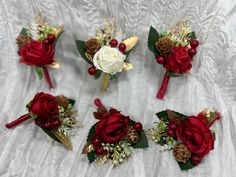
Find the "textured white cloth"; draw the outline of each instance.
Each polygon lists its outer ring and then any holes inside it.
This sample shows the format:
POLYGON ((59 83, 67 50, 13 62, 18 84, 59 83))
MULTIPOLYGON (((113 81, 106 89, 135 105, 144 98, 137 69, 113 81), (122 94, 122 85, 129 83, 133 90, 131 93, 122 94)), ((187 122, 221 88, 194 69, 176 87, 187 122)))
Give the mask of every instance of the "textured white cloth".
POLYGON ((122 176, 149 177, 236 177, 236 131, 235 127, 236 119, 236 107, 235 103, 236 85, 236 14, 235 9, 236 2, 232 0, 168 0, 85 0, 0 0, 0 110, 0 177, 87 177, 91 176, 104 177, 118 177, 122 176), (171 152, 159 152, 159 145, 150 142, 150 147, 146 150, 135 150, 131 157, 123 164, 115 168, 110 167, 109 165, 99 166, 95 164, 90 165, 85 155, 80 155, 89 129, 96 121, 91 113, 96 109, 92 101, 97 97, 101 98, 104 104, 122 110, 123 114, 130 115, 133 119, 143 122, 144 128, 151 128, 156 120, 155 113, 161 110, 168 108, 187 114, 196 114, 206 107, 219 111, 222 115, 222 119, 216 122, 213 127, 216 133, 215 149, 204 158, 201 164, 189 171, 181 171, 171 152), (140 42, 129 58, 134 67, 132 71, 121 74, 119 78, 111 82, 106 93, 100 91, 101 80, 95 80, 87 74, 88 65, 80 56, 75 45, 75 39, 85 40, 94 35, 96 29, 100 27, 104 20, 113 16, 123 31, 124 36, 136 35, 140 36, 140 42), (155 98, 156 91, 160 86, 165 70, 155 62, 153 54, 147 49, 147 38, 150 25, 158 29, 174 25, 176 21, 187 18, 190 20, 190 24, 196 33, 200 43, 197 54, 194 58, 192 73, 183 77, 171 78, 165 100, 161 101, 155 98), (80 122, 84 125, 72 139, 74 147, 73 152, 69 152, 60 144, 52 140, 33 123, 26 123, 11 130, 5 130, 4 124, 27 112, 24 106, 39 91, 49 92, 55 95, 63 94, 76 100, 75 109, 79 110, 80 122), (19 63, 15 39, 23 27, 29 27, 33 14, 40 9, 51 21, 53 25, 65 23, 65 31, 57 44, 55 57, 62 67, 57 70, 49 70, 52 77, 57 89, 49 91, 45 80, 40 81, 31 67, 19 63))

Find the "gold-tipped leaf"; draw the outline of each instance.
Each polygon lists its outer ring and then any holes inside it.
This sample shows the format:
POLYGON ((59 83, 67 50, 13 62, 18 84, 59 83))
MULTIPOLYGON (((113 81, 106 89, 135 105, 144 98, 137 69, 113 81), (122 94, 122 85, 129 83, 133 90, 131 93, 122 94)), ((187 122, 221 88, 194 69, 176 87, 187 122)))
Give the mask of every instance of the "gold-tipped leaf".
POLYGON ((86 57, 92 62, 93 62, 93 57, 89 54, 85 52, 86 57))
POLYGON ((65 145, 65 146, 67 149, 72 151, 73 147, 69 137, 62 133, 57 130, 52 130, 51 132, 58 138, 63 145, 65 145))
POLYGON ((53 64, 49 64, 50 67, 56 69, 60 68, 60 64, 56 62, 51 63, 53 64))
POLYGON ((92 144, 88 143, 83 147, 82 152, 82 154, 86 154, 89 153, 94 150, 94 148, 92 144))
POLYGON ((134 47, 137 43, 139 39, 137 36, 134 36, 127 38, 121 42, 124 43, 126 45, 126 49, 125 52, 127 52, 131 50, 133 47, 134 49, 134 47))
POLYGON ((133 65, 130 63, 126 62, 123 66, 122 71, 127 71, 133 69, 133 65))

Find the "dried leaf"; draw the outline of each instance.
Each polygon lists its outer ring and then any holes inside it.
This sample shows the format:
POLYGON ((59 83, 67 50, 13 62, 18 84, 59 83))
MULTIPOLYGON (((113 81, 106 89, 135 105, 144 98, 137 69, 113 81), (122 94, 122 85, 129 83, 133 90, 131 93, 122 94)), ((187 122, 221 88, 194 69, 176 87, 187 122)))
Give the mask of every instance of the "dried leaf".
POLYGON ((139 39, 137 36, 134 36, 127 38, 121 42, 124 43, 126 46, 126 48, 125 52, 127 52, 134 48, 137 43, 139 39))
POLYGON ((169 110, 167 110, 167 113, 170 120, 176 122, 177 123, 179 123, 183 120, 180 118, 181 117, 177 115, 175 111, 169 110))
POLYGON ((123 66, 122 71, 127 71, 133 69, 133 65, 130 63, 126 62, 123 66))
POLYGON ((57 130, 52 130, 51 132, 60 140, 62 144, 64 144, 67 149, 72 151, 73 147, 69 137, 62 133, 57 130))
POLYGON ((56 69, 60 68, 60 64, 56 62, 51 63, 53 64, 49 64, 50 67, 56 69))
POLYGON ((64 24, 61 24, 63 25, 59 25, 58 28, 57 26, 55 31, 54 34, 56 37, 57 38, 64 30, 64 24))

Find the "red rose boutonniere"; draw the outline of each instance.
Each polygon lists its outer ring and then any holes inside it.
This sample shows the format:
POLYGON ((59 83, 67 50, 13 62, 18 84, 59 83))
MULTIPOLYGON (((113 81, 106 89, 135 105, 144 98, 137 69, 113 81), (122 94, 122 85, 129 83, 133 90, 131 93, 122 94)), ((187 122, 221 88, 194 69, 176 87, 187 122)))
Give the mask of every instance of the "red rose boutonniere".
POLYGON ((167 87, 170 77, 177 77, 182 75, 186 73, 191 70, 192 66, 192 60, 197 51, 197 48, 199 44, 198 40, 196 39, 195 32, 190 29, 188 25, 188 21, 179 21, 175 27, 165 31, 159 33, 151 26, 148 37, 148 47, 154 54, 156 58, 157 63, 162 65, 166 68, 166 72, 159 91, 156 96, 159 100, 164 98, 167 87))
POLYGON ((159 118, 159 122, 157 123, 155 128, 147 130, 146 133, 149 138, 162 146, 161 151, 173 149, 173 154, 181 169, 183 170, 187 170, 192 168, 200 163, 203 157, 207 155, 210 151, 214 149, 214 132, 210 128, 213 123, 217 120, 220 119, 220 115, 216 112, 211 112, 207 108, 196 116, 187 116, 177 112, 170 110, 163 111, 156 114, 159 118))
POLYGON ((19 48, 18 53, 21 58, 20 57, 20 62, 25 64, 28 65, 35 67, 37 73, 40 79, 41 79, 44 75, 47 82, 48 82, 49 88, 54 88, 52 81, 51 81, 47 66, 49 66, 52 68, 59 68, 59 65, 54 59, 55 48, 56 42, 60 35, 63 31, 64 29, 64 25, 61 25, 55 28, 48 25, 46 21, 46 18, 40 14, 37 16, 35 16, 32 22, 31 27, 27 29, 23 28, 19 36, 17 37, 16 42, 17 43, 19 48))
POLYGON ((68 150, 72 150, 72 144, 70 140, 70 137, 74 128, 79 127, 76 119, 77 115, 75 111, 73 111, 73 106, 75 101, 66 97, 61 95, 55 97, 51 95, 46 93, 40 92, 35 95, 32 101, 27 104, 28 113, 20 117, 12 122, 5 125, 8 129, 12 128, 25 121, 29 119, 34 120, 35 124, 42 128, 49 136, 60 143, 64 144, 68 150))
POLYGON ((123 162, 125 159, 129 157, 133 148, 144 148, 148 147, 148 142, 141 123, 133 121, 129 116, 125 116, 119 111, 113 108, 106 109, 99 99, 95 99, 95 105, 98 107, 97 112, 94 112, 94 117, 99 121, 93 125, 89 132, 87 139, 87 143, 83 149, 83 153, 86 153, 88 157, 90 163, 96 161, 102 163, 111 163, 112 165, 116 165, 123 162))

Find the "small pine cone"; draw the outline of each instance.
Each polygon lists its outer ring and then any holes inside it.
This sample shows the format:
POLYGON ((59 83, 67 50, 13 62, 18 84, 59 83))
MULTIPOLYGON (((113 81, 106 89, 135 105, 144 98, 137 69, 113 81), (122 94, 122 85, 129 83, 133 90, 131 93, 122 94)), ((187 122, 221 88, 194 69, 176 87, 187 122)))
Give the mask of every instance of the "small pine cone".
POLYGON ((101 46, 98 40, 94 38, 92 38, 88 40, 85 44, 86 53, 90 55, 92 56, 90 57, 93 57, 97 51, 101 48, 101 46))
POLYGON ((21 35, 19 35, 16 40, 16 45, 17 43, 19 47, 21 47, 28 44, 32 39, 29 37, 21 35))
POLYGON ((191 153, 188 149, 187 146, 181 143, 181 144, 176 145, 176 146, 173 151, 173 154, 175 158, 178 162, 186 163, 190 158, 191 157, 191 153))
POLYGON ((68 97, 66 97, 62 95, 58 96, 56 96, 56 101, 58 105, 64 108, 68 108, 66 107, 68 106, 69 102, 67 98, 68 97))
POLYGON ((163 38, 159 38, 158 41, 154 44, 156 44, 156 48, 158 52, 162 55, 165 55, 169 53, 173 45, 172 46, 172 42, 170 38, 168 37, 161 37, 163 38))
POLYGON ((139 138, 138 132, 131 126, 128 128, 127 136, 128 137, 126 137, 128 141, 132 144, 134 144, 138 142, 139 138))

